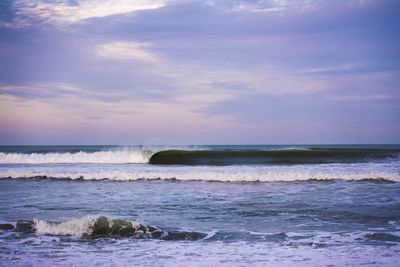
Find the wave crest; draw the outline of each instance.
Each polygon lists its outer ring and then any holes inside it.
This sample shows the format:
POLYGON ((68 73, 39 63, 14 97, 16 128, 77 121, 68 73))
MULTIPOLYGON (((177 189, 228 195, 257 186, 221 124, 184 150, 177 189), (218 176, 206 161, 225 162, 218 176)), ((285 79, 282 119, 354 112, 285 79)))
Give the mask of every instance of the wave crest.
POLYGON ((121 150, 117 151, 80 152, 74 153, 32 153, 28 154, 18 153, 8 153, 0 152, 0 164, 60 164, 87 163, 112 164, 135 163, 148 163, 149 159, 154 153, 154 151, 148 150, 121 150))
POLYGON ((35 228, 37 233, 41 234, 56 235, 65 236, 63 235, 80 236, 84 234, 91 234, 93 226, 98 217, 91 216, 87 216, 82 218, 59 223, 53 223, 45 221, 46 220, 33 219, 33 228, 35 228))
POLYGON ((153 237, 152 234, 157 235, 153 232, 161 231, 153 227, 148 227, 135 221, 122 220, 116 219, 111 219, 104 216, 87 216, 79 219, 75 219, 59 223, 55 222, 50 222, 43 220, 34 219, 33 221, 32 228, 39 234, 62 236, 75 236, 95 238, 106 236, 124 236, 147 237, 153 237))
POLYGON ((21 220, 16 222, 16 227, 10 224, 3 224, 3 226, 7 227, 6 230, 11 230, 24 233, 35 233, 43 235, 64 236, 75 236, 85 238, 118 237, 145 238, 153 238, 165 240, 187 240, 194 241, 205 238, 207 235, 203 233, 183 231, 165 231, 155 227, 146 225, 133 221, 118 219, 113 219, 103 216, 86 216, 78 219, 74 219, 63 222, 51 222, 44 220, 34 219, 30 221, 21 220))
POLYGON ((175 150, 162 150, 153 154, 148 162, 155 165, 187 165, 191 166, 202 165, 218 166, 241 165, 284 165, 307 164, 351 163, 365 162, 373 160, 382 160, 399 157, 399 151, 391 149, 345 149, 341 148, 329 149, 300 149, 286 148, 288 149, 268 150, 175 150))

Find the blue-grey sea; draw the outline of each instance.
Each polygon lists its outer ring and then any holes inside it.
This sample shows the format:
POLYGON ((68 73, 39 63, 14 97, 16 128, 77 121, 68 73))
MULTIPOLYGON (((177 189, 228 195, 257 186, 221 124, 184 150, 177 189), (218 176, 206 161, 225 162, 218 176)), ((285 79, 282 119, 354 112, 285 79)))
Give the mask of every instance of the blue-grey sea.
POLYGON ((315 266, 400 266, 400 145, 283 145, 279 146, 253 145, 249 146, 0 146, 0 266, 315 266))

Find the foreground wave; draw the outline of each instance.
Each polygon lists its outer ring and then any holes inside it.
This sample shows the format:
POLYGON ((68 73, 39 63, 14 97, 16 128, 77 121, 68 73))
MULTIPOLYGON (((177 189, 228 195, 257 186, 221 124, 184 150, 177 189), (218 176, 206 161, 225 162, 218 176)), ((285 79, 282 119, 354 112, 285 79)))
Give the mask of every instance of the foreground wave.
POLYGON ((152 226, 149 226, 133 221, 117 219, 111 219, 104 216, 87 216, 82 218, 63 222, 50 222, 48 221, 35 219, 30 221, 28 220, 20 220, 13 224, 0 224, 0 230, 12 231, 24 233, 35 233, 44 235, 63 236, 76 236, 84 238, 120 237, 125 237, 150 239, 173 240, 185 240, 194 241, 206 237, 206 234, 197 232, 179 231, 165 231, 152 226))
MULTIPOLYGON (((196 241, 200 240, 215 241, 255 241, 284 243, 290 246, 311 246, 314 248, 321 248, 332 245, 336 245, 337 240, 333 240, 327 239, 327 236, 332 236, 332 233, 309 234, 291 233, 279 232, 281 233, 268 233, 248 231, 243 230, 229 231, 223 230, 204 233, 192 231, 172 231, 162 230, 156 227, 146 225, 133 221, 118 219, 113 219, 103 216, 86 216, 78 219, 74 219, 62 222, 52 222, 44 220, 35 219, 31 220, 19 220, 14 223, 4 223, 0 224, 0 232, 11 232, 29 236, 30 234, 54 236, 65 237, 76 237, 84 239, 115 238, 154 239, 170 241, 196 241)), ((400 236, 393 233, 381 232, 359 232, 354 234, 354 239, 358 241, 372 242, 388 242, 392 245, 400 242, 400 236)), ((343 241, 343 236, 340 240, 343 241)))
POLYGON ((342 148, 317 148, 303 149, 290 148, 286 149, 264 150, 239 149, 241 150, 229 149, 222 150, 214 149, 192 150, 171 149, 158 151, 156 150, 135 150, 129 149, 89 152, 85 151, 73 152, 26 153, 6 152, 0 152, 0 164, 66 164, 85 163, 90 164, 97 163, 104 164, 108 163, 113 164, 138 163, 142 164, 149 163, 155 165, 187 165, 191 166, 202 165, 220 166, 235 165, 252 165, 256 164, 267 165, 321 164, 332 163, 353 163, 398 158, 400 154, 400 149, 342 148))

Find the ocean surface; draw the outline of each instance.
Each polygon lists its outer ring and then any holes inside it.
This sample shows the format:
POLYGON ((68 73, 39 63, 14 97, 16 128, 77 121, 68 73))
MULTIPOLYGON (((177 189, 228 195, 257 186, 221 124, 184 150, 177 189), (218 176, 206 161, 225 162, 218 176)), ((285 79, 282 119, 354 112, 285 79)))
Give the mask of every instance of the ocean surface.
POLYGON ((400 145, 289 145, 283 146, 253 145, 249 146, 0 146, 0 266, 248 266, 400 266, 400 145))

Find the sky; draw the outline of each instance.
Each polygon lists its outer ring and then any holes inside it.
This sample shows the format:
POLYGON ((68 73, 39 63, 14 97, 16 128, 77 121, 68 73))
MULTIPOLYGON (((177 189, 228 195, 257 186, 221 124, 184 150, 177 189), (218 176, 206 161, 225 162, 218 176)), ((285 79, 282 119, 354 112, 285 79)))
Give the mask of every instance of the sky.
POLYGON ((400 1, 396 0, 180 0, 53 0, 1 0, 0 5, 0 144, 274 144, 400 143, 400 1))

